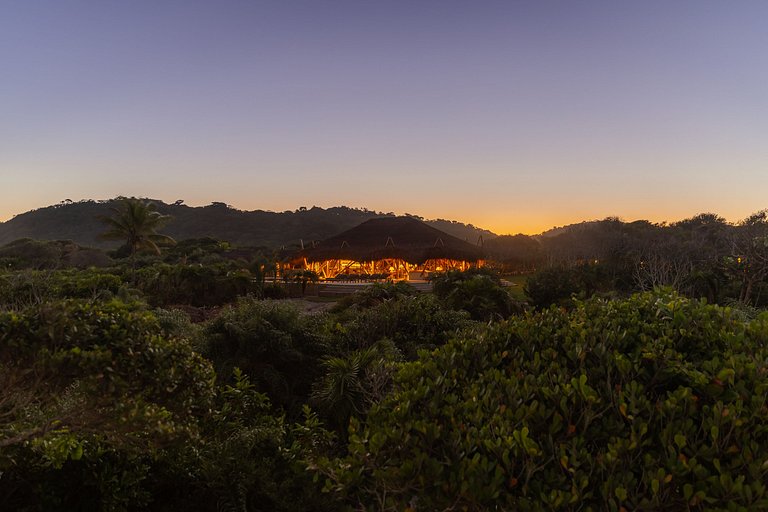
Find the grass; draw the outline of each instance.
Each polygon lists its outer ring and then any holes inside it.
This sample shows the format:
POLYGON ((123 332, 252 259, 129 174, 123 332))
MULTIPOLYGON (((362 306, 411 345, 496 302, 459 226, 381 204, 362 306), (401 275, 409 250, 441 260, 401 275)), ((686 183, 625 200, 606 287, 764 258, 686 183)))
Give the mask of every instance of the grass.
POLYGON ((513 284, 507 289, 512 297, 517 300, 528 300, 524 292, 524 287, 526 283, 528 278, 531 274, 518 274, 514 275, 501 276, 503 277, 501 278, 513 284))

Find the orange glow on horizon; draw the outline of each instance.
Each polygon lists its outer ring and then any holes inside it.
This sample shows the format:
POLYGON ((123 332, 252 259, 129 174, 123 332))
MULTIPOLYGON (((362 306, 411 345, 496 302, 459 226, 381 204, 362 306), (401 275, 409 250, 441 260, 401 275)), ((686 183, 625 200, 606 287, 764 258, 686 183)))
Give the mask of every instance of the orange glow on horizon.
MULTIPOLYGON (((437 206, 424 204, 413 207, 400 208, 368 207, 370 211, 391 212, 401 216, 407 213, 419 216, 426 220, 443 219, 472 225, 478 228, 488 230, 498 235, 537 235, 552 229, 578 223, 603 220, 608 217, 617 217, 625 222, 644 220, 654 223, 673 223, 703 213, 711 212, 724 217, 728 223, 736 223, 762 208, 743 206, 736 208, 701 207, 678 205, 664 213, 643 214, 640 208, 627 208, 628 212, 612 211, 597 207, 593 209, 585 208, 577 212, 551 211, 544 213, 539 212, 531 205, 519 206, 510 212, 501 211, 495 207, 493 211, 475 212, 437 206)), ((45 204, 30 204, 22 199, 4 203, 0 212, 0 222, 7 222, 15 216, 37 209, 56 204, 56 202, 45 204)), ((260 205, 249 200, 240 202, 227 202, 235 208, 246 211, 261 210, 278 212, 298 210, 299 206, 276 208, 272 205, 260 205)), ((186 205, 193 207, 206 205, 212 202, 202 199, 198 201, 184 201, 186 205)), ((326 209, 341 205, 346 201, 340 200, 336 203, 317 204, 318 207, 326 209)), ((149 194, 166 203, 173 203, 173 199, 161 197, 157 194, 149 194)), ((313 207, 312 202, 300 202, 296 205, 305 203, 308 208, 313 207)), ((348 206, 352 208, 363 208, 359 206, 348 206)))

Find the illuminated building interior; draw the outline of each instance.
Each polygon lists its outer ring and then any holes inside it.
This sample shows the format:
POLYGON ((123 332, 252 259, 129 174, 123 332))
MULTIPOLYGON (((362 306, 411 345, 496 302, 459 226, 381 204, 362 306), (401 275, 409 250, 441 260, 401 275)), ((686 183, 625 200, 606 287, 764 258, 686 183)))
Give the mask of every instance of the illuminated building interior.
POLYGON ((410 280, 427 279, 431 273, 466 269, 483 265, 484 261, 480 247, 454 237, 412 217, 387 217, 373 219, 332 238, 318 243, 295 254, 281 265, 283 270, 296 269, 310 270, 316 273, 321 280, 369 279, 410 280))

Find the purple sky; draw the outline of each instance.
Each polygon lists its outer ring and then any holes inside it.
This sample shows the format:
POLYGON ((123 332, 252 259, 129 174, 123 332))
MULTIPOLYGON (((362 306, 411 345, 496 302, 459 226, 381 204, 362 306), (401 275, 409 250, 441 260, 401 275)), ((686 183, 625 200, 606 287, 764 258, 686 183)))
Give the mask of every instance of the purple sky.
POLYGON ((676 220, 709 210, 735 221, 768 205, 768 1, 649 1, 349 1, 128 1, 10 0, 0 6, 0 219, 60 200, 135 195, 199 205, 221 200, 241 209, 287 210, 299 207, 345 205, 466 221, 500 232, 538 232, 551 226, 614 215, 627 219, 676 220))

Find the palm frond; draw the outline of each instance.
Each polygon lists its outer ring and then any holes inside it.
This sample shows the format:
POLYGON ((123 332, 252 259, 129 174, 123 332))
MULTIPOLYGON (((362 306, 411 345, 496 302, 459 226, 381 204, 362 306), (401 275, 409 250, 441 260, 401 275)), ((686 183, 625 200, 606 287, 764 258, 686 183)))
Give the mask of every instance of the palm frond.
POLYGON ((127 246, 131 248, 132 253, 141 249, 147 249, 160 255, 159 245, 170 245, 175 244, 175 240, 166 235, 159 234, 155 231, 172 218, 155 211, 155 205, 150 202, 145 202, 135 198, 123 198, 120 207, 110 208, 114 212, 114 216, 100 216, 99 219, 107 225, 108 230, 98 236, 102 240, 125 240, 127 246))

